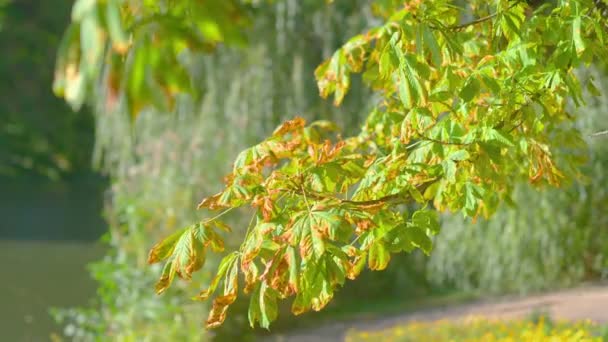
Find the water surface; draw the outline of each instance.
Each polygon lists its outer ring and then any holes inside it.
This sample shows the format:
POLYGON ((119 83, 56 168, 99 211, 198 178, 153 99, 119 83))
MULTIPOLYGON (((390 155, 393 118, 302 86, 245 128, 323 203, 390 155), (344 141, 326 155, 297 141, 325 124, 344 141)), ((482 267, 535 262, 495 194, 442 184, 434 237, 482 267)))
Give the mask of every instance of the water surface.
POLYGON ((0 328, 2 332, 2 341, 49 341, 51 332, 57 332, 62 328, 55 325, 49 314, 49 307, 66 307, 86 305, 95 295, 95 283, 89 276, 85 265, 101 258, 105 247, 96 242, 106 229, 102 216, 103 191, 106 185, 101 178, 91 175, 85 175, 66 182, 51 182, 47 180, 25 179, 0 179, 0 261, 2 265, 0 273, 0 328))

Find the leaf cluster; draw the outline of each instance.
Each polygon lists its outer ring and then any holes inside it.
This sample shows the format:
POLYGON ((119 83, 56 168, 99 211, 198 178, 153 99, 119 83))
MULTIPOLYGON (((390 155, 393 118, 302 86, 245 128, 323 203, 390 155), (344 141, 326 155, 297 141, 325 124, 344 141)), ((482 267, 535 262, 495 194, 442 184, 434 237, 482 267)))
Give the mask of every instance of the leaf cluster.
POLYGON ((167 110, 173 107, 176 95, 185 92, 197 95, 197 88, 193 86, 193 79, 188 70, 188 61, 183 58, 184 52, 197 53, 210 53, 219 43, 242 44, 246 41, 242 30, 250 22, 246 7, 236 0, 199 2, 187 0, 180 1, 100 0, 77 0, 72 8, 72 21, 65 33, 59 48, 53 89, 57 95, 63 97, 74 109, 78 109, 94 94, 102 94, 105 100, 104 107, 108 110, 113 110, 120 104, 125 106, 133 117, 150 105, 167 110))

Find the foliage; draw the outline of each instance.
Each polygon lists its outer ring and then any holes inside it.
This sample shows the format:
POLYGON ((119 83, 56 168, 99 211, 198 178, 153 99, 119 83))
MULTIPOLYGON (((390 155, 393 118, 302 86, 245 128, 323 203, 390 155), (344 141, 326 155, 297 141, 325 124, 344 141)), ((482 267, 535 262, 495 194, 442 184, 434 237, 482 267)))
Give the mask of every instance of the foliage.
MULTIPOLYGON (((223 210, 157 244, 150 253, 149 262, 167 260, 157 289, 162 292, 176 275, 187 280, 201 267, 212 245, 218 250, 224 239, 212 228, 228 226, 218 219, 232 209, 247 206, 255 210, 242 245, 221 260, 218 275, 198 299, 209 299, 217 289, 207 326, 220 326, 239 291, 240 273, 244 279, 244 293, 250 293, 249 322, 266 327, 277 317, 277 300, 293 296, 293 313, 322 309, 347 278, 354 279, 365 266, 375 271, 386 268, 393 253, 419 248, 429 254, 432 247, 431 237, 439 231, 438 213, 447 210, 471 217, 490 216, 502 200, 509 200, 512 189, 518 179, 528 178, 531 183, 558 185, 576 173, 584 143, 570 121, 575 117, 565 109, 569 96, 578 107, 583 103, 581 84, 573 70, 607 54, 604 42, 605 22, 593 1, 561 1, 535 8, 521 1, 472 2, 461 8, 443 0, 406 2, 374 1, 374 11, 385 23, 351 39, 315 71, 322 97, 333 95, 335 104, 340 105, 351 87, 351 75, 361 73, 364 81, 380 98, 359 135, 343 138, 336 131, 336 125, 325 120, 309 123, 298 117, 281 124, 267 139, 239 154, 222 192, 204 199, 198 206, 212 211, 223 210), (463 23, 462 17, 478 18, 463 23)), ((83 85, 97 79, 98 48, 82 45, 83 57, 90 53, 96 58, 78 60, 83 65, 75 78, 69 77, 72 63, 58 63, 68 77, 58 79, 58 90, 65 89, 67 99, 78 106, 87 94, 83 85)), ((129 87, 125 88, 126 105, 133 112, 140 108, 129 101, 129 87)), ((119 84, 127 85, 134 77, 126 73, 119 84)), ((167 86, 166 73, 155 77, 167 86)), ((67 46, 77 46, 72 39, 67 46)))
POLYGON ((48 2, 0 0, 0 49, 5 52, 0 62, 0 74, 3 80, 0 84, 1 101, 0 108, 0 176, 11 178, 20 175, 35 176, 53 179, 65 179, 72 175, 90 170, 90 158, 94 137, 93 131, 94 127, 93 118, 85 112, 75 114, 62 100, 55 98, 49 90, 53 76, 52 67, 56 50, 62 31, 67 20, 71 1, 64 0, 48 2))
POLYGON ((72 21, 65 34, 58 53, 54 89, 55 93, 66 98, 73 108, 79 109, 92 92, 105 93, 108 108, 115 105, 119 95, 126 98, 124 104, 134 116, 147 104, 152 103, 165 110, 172 108, 174 95, 179 92, 188 91, 193 92, 192 80, 187 71, 187 61, 180 60, 179 55, 186 50, 192 53, 210 51, 220 42, 239 43, 244 40, 241 28, 247 21, 247 16, 239 2, 234 0, 204 2, 196 1, 149 1, 115 0, 100 1, 94 0, 77 0, 72 8, 72 21), (162 72, 170 68, 171 72, 162 72))
MULTIPOLYGON (((571 96, 578 106, 582 103, 581 86, 572 69, 605 54, 604 45, 592 44, 592 39, 603 40, 604 28, 589 16, 598 16, 590 3, 573 1, 534 9, 523 3, 498 2, 490 15, 481 4, 470 3, 476 17, 484 18, 463 25, 458 22, 463 10, 439 1, 421 3, 411 2, 404 9, 384 2, 388 23, 352 39, 316 70, 321 96, 334 95, 336 105, 340 104, 350 85, 350 74, 364 71, 363 78, 382 95, 382 100, 369 116, 360 136, 330 141, 333 124, 321 121, 307 126, 301 117, 285 122, 266 140, 239 154, 223 191, 200 202, 199 207, 211 210, 228 210, 248 204, 258 210, 239 250, 223 259, 219 270, 234 266, 235 272, 220 272, 209 289, 198 297, 204 301, 216 290, 216 283, 223 280, 224 290, 215 298, 207 324, 210 328, 221 324, 238 293, 238 271, 244 273, 244 291, 251 294, 249 321, 267 327, 277 316, 277 299, 294 297, 292 310, 295 314, 323 308, 346 279, 355 279, 364 266, 377 271, 387 267, 391 253, 419 248, 430 253, 432 236, 439 231, 437 211, 448 210, 472 217, 492 215, 501 199, 507 198, 516 179, 527 176, 531 182, 556 185, 575 171, 576 155, 561 152, 555 147, 564 144, 575 151, 584 145, 576 130, 565 127, 571 116, 565 110, 567 96, 571 96), (418 209, 406 210, 402 203, 418 203, 418 209)), ((202 263, 206 240, 190 238, 199 226, 194 226, 168 244, 160 243, 151 251, 150 263, 167 258, 166 274, 177 274, 187 279, 202 263), (163 259, 153 257, 161 250, 168 250, 163 259)), ((159 283, 161 289, 171 284, 164 276, 159 283)), ((201 223, 207 225, 218 219, 212 218, 201 223)))
POLYGON ((578 322, 554 322, 542 318, 538 321, 528 320, 496 321, 474 317, 470 317, 461 322, 442 321, 432 322, 413 322, 378 331, 350 331, 345 340, 349 342, 362 341, 397 341, 401 342, 412 341, 496 341, 602 341, 600 327, 588 321, 578 322))
MULTIPOLYGON (((193 277, 191 284, 182 284, 157 298, 154 293, 154 280, 163 268, 145 267, 147 249, 161 237, 196 219, 195 199, 203 193, 217 190, 217 181, 228 171, 225 160, 267 134, 283 119, 283 114, 295 110, 311 120, 321 112, 329 116, 348 131, 356 130, 352 122, 358 122, 369 107, 369 92, 354 84, 353 91, 361 96, 347 100, 342 108, 335 108, 318 97, 313 74, 314 69, 326 56, 323 51, 332 51, 347 37, 369 25, 362 12, 366 10, 364 1, 344 0, 327 7, 324 0, 302 2, 296 1, 283 1, 272 4, 263 3, 256 6, 256 18, 247 34, 249 45, 238 49, 228 46, 218 46, 214 54, 181 54, 190 61, 188 74, 202 76, 195 79, 195 88, 204 90, 199 100, 182 94, 176 98, 174 108, 168 112, 149 107, 134 120, 130 119, 125 97, 119 98, 114 110, 108 109, 103 91, 93 99, 96 122, 96 164, 112 178, 107 211, 110 229, 107 239, 110 249, 108 256, 90 268, 100 287, 97 301, 90 308, 64 310, 62 323, 70 327, 71 338, 87 341, 111 336, 113 340, 199 340, 210 337, 200 327, 200 320, 208 309, 206 305, 188 300, 191 293, 213 277, 213 269, 204 270, 193 277), (303 27, 311 28, 303 40, 301 32, 303 27)), ((227 336, 232 340, 242 340, 244 313, 233 310, 225 328, 215 332, 220 337, 227 336)), ((247 211, 235 211, 224 217, 237 235, 243 233, 248 221, 247 211)), ((218 265, 218 257, 211 252, 206 262, 210 265, 218 265)), ((226 239, 227 249, 238 245, 236 239, 226 239)))
MULTIPOLYGON (((576 124, 584 134, 589 142, 588 161, 580 171, 585 175, 582 180, 562 189, 550 189, 540 192, 527 185, 519 185, 514 192, 512 206, 503 205, 491 220, 480 220, 474 224, 453 215, 443 217, 444 232, 435 240, 435 249, 429 260, 427 267, 429 279, 436 284, 453 285, 460 289, 497 293, 502 292, 526 292, 573 285, 581 281, 608 277, 608 236, 606 231, 608 217, 605 209, 608 205, 607 182, 608 157, 605 140, 590 135, 605 126, 608 110, 608 102, 605 97, 587 98, 587 105, 581 111, 576 124)), ((596 69, 589 73, 582 73, 583 79, 595 79, 598 87, 604 93, 608 86, 608 80, 596 69)))

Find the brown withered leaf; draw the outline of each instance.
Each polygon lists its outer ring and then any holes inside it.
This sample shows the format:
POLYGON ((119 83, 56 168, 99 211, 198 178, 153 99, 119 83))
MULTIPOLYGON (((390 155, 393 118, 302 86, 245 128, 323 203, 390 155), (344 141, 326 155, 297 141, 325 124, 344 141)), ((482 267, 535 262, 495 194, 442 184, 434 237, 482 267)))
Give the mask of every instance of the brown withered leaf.
POLYGON ((375 226, 375 224, 372 220, 368 219, 364 219, 356 222, 356 234, 359 235, 364 232, 369 230, 370 229, 375 226))
POLYGON ((330 140, 325 140, 324 144, 321 146, 320 151, 317 156, 317 164, 322 164, 327 162, 333 160, 344 147, 346 142, 340 141, 333 145, 331 144, 330 140))
POLYGON ((274 267, 273 267, 276 261, 278 253, 282 251, 280 250, 274 254, 273 258, 265 263, 265 267, 264 272, 260 275, 259 280, 266 280, 269 274, 270 274, 274 267))
POLYGON ((238 270, 237 263, 234 262, 225 280, 225 284, 224 295, 216 297, 213 302, 212 308, 208 317, 206 324, 206 328, 213 328, 222 324, 225 320, 228 307, 236 300, 238 292, 237 281, 238 270))
POLYGON ((370 167, 375 161, 377 157, 375 155, 372 155, 368 156, 363 165, 366 168, 370 167))
POLYGON ((352 257, 358 256, 357 255, 358 253, 358 249, 351 245, 348 245, 343 247, 343 251, 345 252, 347 256, 352 257))
POLYGON ((218 228, 224 231, 229 233, 233 231, 232 230, 230 226, 229 226, 225 223, 216 219, 216 220, 213 221, 213 224, 218 228))
POLYGON ((198 204, 197 209, 206 208, 210 210, 216 210, 227 207, 224 205, 220 204, 220 199, 223 194, 223 192, 222 192, 209 197, 208 197, 204 199, 198 204))
POLYGON ((295 298, 292 304, 291 311, 296 316, 304 313, 309 311, 311 307, 311 300, 309 291, 302 291, 297 293, 295 298))
POLYGON ((356 257, 350 262, 348 264, 347 270, 346 274, 348 279, 352 280, 356 279, 361 272, 365 266, 366 262, 366 256, 367 255, 363 254, 356 257))
POLYGON ((196 271, 202 268, 205 262, 205 253, 206 251, 203 245, 200 241, 193 239, 192 244, 190 251, 190 257, 187 264, 185 268, 186 276, 187 274, 187 279, 191 279, 192 274, 196 271))
POLYGON ((303 118, 299 117, 295 117, 294 119, 287 121, 282 124, 273 132, 273 136, 275 137, 279 137, 296 130, 304 127, 306 123, 306 122, 303 118))
POLYGON ((217 273, 212 280, 210 284, 208 289, 201 291, 199 295, 193 299, 198 300, 202 301, 208 299, 216 290, 219 283, 222 279, 228 273, 229 269, 233 268, 236 263, 238 258, 238 252, 233 252, 223 258, 219 265, 217 273))
POLYGON ((212 228, 209 223, 204 223, 206 224, 201 224, 201 227, 199 227, 200 233, 199 231, 200 240, 203 241, 204 246, 206 247, 210 246, 213 251, 218 252, 222 252, 224 249, 224 242, 222 237, 216 232, 212 228))
POLYGON ((227 314, 228 306, 226 305, 222 306, 218 305, 217 306, 215 300, 210 312, 208 318, 206 322, 206 328, 211 329, 215 328, 221 325, 225 320, 227 314))
POLYGON ((228 306, 232 304, 236 299, 237 295, 236 291, 235 293, 232 293, 216 297, 214 300, 214 305, 221 306, 228 306))
POLYGON ((269 222, 272 218, 273 214, 273 205, 272 198, 269 196, 256 196, 252 202, 252 205, 260 209, 262 213, 263 218, 265 222, 269 222))
POLYGON ((301 239, 299 247, 300 255, 303 260, 307 260, 312 254, 313 247, 312 244, 312 238, 310 234, 307 234, 301 239))
POLYGON ((320 291, 319 295, 311 300, 312 308, 313 310, 317 312, 321 310, 330 302, 333 297, 333 291, 330 284, 324 280, 324 284, 323 286, 324 290, 320 291))
POLYGON ((285 256, 288 266, 289 270, 289 274, 288 285, 292 292, 293 293, 297 293, 298 291, 299 269, 299 265, 297 261, 296 255, 295 248, 289 246, 286 250, 285 256))
POLYGON ((264 198, 263 204, 261 208, 262 210, 262 214, 265 221, 268 222, 272 219, 273 213, 273 204, 272 199, 268 196, 264 198))
POLYGON ((270 286, 272 288, 276 290, 285 297, 289 294, 288 277, 287 269, 288 265, 284 258, 279 261, 279 264, 273 272, 271 279, 267 282, 270 286))
POLYGON ((157 294, 161 294, 162 293, 169 287, 173 280, 175 275, 175 272, 172 266, 172 262, 167 262, 163 270, 163 272, 160 278, 156 284, 155 286, 155 290, 157 294))
POLYGON ((245 280, 245 286, 243 291, 247 294, 251 293, 257 281, 259 272, 257 267, 255 263, 251 262, 247 263, 249 264, 241 264, 241 270, 243 271, 245 280))

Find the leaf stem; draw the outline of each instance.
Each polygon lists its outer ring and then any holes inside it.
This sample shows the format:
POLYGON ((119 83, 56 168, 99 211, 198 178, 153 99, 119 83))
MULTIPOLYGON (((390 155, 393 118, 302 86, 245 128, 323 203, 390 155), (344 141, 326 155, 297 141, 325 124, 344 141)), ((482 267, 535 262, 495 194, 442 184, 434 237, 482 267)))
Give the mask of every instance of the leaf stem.
MULTIPOLYGON (((471 21, 466 23, 450 26, 440 27, 432 25, 429 25, 430 28, 437 30, 437 29, 441 30, 458 31, 468 27, 476 25, 492 19, 499 15, 499 11, 491 14, 471 21)), ((507 11, 518 5, 522 1, 517 1, 510 5, 507 9, 507 11)))
POLYGON ((246 233, 242 243, 239 249, 239 253, 242 254, 243 252, 244 247, 246 243, 249 238, 253 226, 253 222, 256 216, 256 215, 254 212, 251 216, 251 218, 249 224, 248 224, 246 233))
POLYGON ((225 210, 217 215, 211 218, 205 220, 201 223, 206 224, 212 222, 218 219, 229 212, 234 209, 234 207, 230 207, 225 210))
POLYGON ((445 145, 465 146, 469 146, 473 144, 473 142, 471 143, 462 143, 445 141, 434 139, 426 136, 420 132, 416 132, 418 136, 419 136, 424 140, 440 144, 445 145))

